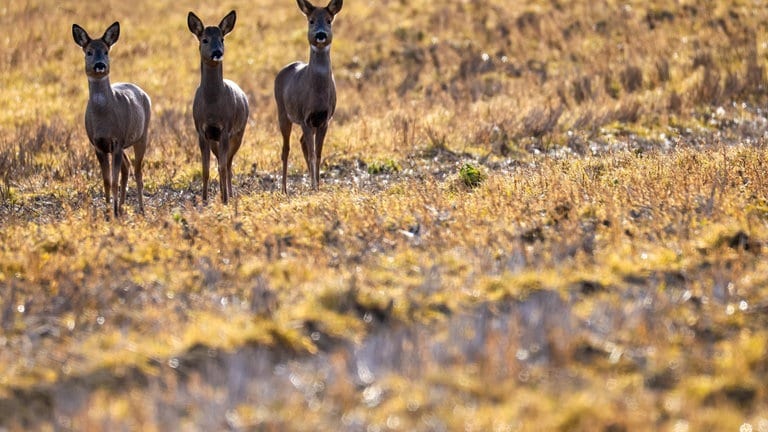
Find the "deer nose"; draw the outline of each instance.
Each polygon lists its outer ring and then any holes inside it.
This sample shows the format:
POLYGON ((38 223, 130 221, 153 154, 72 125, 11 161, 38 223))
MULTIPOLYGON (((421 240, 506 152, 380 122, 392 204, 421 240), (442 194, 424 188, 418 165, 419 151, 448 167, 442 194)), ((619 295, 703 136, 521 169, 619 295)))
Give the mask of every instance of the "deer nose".
POLYGON ((322 43, 326 41, 327 39, 327 34, 324 32, 321 31, 315 34, 315 38, 317 42, 322 43))
POLYGON ((102 62, 98 62, 94 64, 94 71, 98 73, 102 73, 106 72, 106 64, 102 62))
POLYGON ((219 49, 212 51, 211 56, 212 60, 217 61, 221 61, 223 57, 223 53, 222 50, 217 50, 219 49))

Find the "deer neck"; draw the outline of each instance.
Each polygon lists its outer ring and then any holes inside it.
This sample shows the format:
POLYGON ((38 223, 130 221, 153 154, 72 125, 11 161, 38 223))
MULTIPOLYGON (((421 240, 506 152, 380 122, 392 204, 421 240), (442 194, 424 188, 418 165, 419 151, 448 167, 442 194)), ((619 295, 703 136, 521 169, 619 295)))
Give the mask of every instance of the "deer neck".
POLYGON ((210 65, 203 62, 201 64, 201 85, 202 93, 206 100, 214 100, 224 93, 223 68, 221 63, 214 65, 210 65))
POLYGON ((323 48, 318 48, 314 46, 310 46, 310 53, 308 69, 313 80, 330 80, 332 76, 330 53, 330 45, 323 48))
POLYGON ((89 86, 89 104, 96 109, 105 109, 113 105, 114 95, 108 76, 100 78, 88 78, 89 86))

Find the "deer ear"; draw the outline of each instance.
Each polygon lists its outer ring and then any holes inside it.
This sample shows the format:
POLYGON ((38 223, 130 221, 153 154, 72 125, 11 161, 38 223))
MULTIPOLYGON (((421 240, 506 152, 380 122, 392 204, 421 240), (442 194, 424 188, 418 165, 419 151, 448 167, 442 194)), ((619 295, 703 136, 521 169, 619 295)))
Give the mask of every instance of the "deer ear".
POLYGON ((107 45, 111 47, 113 45, 118 41, 120 30, 119 22, 114 22, 111 26, 107 28, 102 38, 107 45))
POLYGON ((306 0, 297 0, 297 2, 298 6, 303 13, 308 16, 309 15, 315 10, 315 7, 310 3, 306 0))
POLYGON ((222 31, 222 35, 225 35, 232 31, 235 25, 236 19, 236 12, 237 11, 233 10, 227 14, 222 20, 219 25, 219 27, 222 31))
POLYGON ((189 30, 199 38, 203 35, 204 26, 202 22, 194 13, 190 11, 187 18, 187 22, 189 30))
POLYGON ((344 0, 331 0, 329 4, 325 7, 332 15, 336 15, 342 9, 343 1, 344 0))
POLYGON ((74 40, 79 46, 84 48, 87 43, 91 41, 91 39, 85 30, 77 24, 72 24, 72 33, 74 40))

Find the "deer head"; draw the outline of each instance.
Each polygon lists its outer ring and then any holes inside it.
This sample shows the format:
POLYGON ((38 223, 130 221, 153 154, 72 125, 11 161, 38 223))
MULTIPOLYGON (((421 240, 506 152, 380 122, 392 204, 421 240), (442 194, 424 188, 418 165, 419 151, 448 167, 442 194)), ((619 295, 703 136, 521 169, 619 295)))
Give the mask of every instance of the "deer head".
POLYGON ((112 45, 116 43, 119 37, 120 31, 119 21, 109 26, 102 37, 98 39, 92 39, 84 29, 77 24, 73 24, 72 29, 73 38, 78 45, 83 49, 85 56, 85 71, 88 77, 95 78, 102 78, 108 75, 110 70, 109 51, 112 45))
POLYGON ((199 39, 201 59, 210 65, 217 65, 223 61, 224 51, 224 37, 233 30, 236 20, 236 12, 233 10, 222 19, 218 26, 211 26, 205 27, 203 23, 193 12, 189 12, 188 17, 188 24, 189 30, 199 39))
POLYGON ((325 7, 317 7, 313 5, 307 0, 297 0, 298 6, 307 18, 308 22, 308 40, 312 48, 322 50, 330 46, 332 39, 332 23, 335 16, 342 8, 343 0, 333 0, 325 7))

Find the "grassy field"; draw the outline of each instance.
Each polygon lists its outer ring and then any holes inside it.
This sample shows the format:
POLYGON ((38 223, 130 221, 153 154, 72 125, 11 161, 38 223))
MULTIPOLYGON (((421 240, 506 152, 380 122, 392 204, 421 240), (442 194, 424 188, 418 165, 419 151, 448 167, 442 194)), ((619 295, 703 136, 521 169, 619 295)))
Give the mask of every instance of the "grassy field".
POLYGON ((0 5, 0 24, 8 30, 0 40, 0 409, 0 430, 347 430, 351 431, 672 430, 768 431, 768 150, 765 143, 768 132, 768 7, 761 2, 518 1, 470 0, 437 3, 423 0, 347 1, 335 22, 332 56, 340 100, 325 146, 319 192, 312 192, 299 146, 292 146, 287 196, 278 192, 281 147, 272 92, 274 75, 284 64, 308 57, 305 21, 293 0, 230 2, 215 6, 190 1, 104 1, 95 6, 73 1, 31 0, 0 5), (121 21, 121 38, 112 50, 111 82, 134 81, 153 99, 152 134, 144 170, 146 213, 138 214, 135 182, 130 178, 124 218, 108 218, 98 165, 82 124, 88 92, 81 49, 72 41, 71 24, 77 23, 98 36, 115 20, 121 21), (200 158, 190 105, 199 80, 198 43, 185 24, 190 9, 210 24, 235 8, 239 19, 228 39, 224 73, 248 93, 252 115, 234 167, 235 202, 223 207, 213 169, 210 202, 203 206, 200 158))

